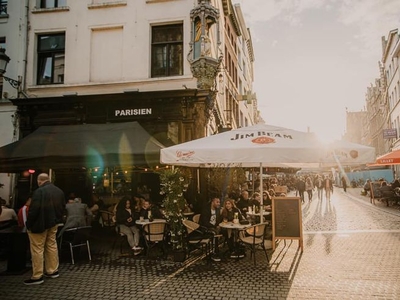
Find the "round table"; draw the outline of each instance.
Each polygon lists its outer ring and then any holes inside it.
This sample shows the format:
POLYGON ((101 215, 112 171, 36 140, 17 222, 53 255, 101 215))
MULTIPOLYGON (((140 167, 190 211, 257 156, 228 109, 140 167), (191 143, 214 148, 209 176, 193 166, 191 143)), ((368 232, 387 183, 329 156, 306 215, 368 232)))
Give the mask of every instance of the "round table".
POLYGON ((142 220, 136 220, 136 222, 135 223, 139 225, 143 225, 151 223, 166 223, 166 220, 164 219, 154 219, 154 220, 150 222, 149 219, 146 219, 142 220))
MULTIPOLYGON (((228 230, 228 237, 230 236, 230 232, 233 232, 233 239, 234 251, 233 251, 236 255, 236 259, 242 258, 245 256, 243 251, 239 248, 238 237, 239 230, 243 230, 253 225, 249 224, 244 224, 229 222, 223 222, 219 224, 219 227, 224 228, 228 230)), ((231 258, 233 258, 232 255, 231 258)))
MULTIPOLYGON (((253 217, 257 216, 261 216, 260 215, 259 211, 258 213, 251 212, 247 212, 246 215, 253 217)), ((267 211, 263 211, 263 216, 266 216, 271 214, 273 212, 267 211)))

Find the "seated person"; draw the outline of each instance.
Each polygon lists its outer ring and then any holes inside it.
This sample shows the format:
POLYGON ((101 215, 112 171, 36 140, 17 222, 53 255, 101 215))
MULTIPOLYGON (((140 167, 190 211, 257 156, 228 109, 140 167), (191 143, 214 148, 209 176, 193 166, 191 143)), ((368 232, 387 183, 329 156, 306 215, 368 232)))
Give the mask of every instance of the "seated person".
POLYGON ((381 193, 382 197, 386 198, 390 198, 394 196, 394 189, 389 185, 388 185, 386 181, 382 181, 381 183, 381 187, 379 189, 381 193))
POLYGON ((243 190, 240 196, 238 201, 236 203, 236 207, 241 211, 243 215, 246 215, 248 208, 248 207, 252 205, 252 201, 249 197, 249 193, 247 190, 243 190))
POLYGON ((264 209, 267 211, 272 211, 272 198, 268 191, 263 191, 263 201, 264 209))
POLYGON ((217 197, 213 197, 210 204, 205 207, 202 211, 200 217, 199 224, 204 227, 208 229, 209 233, 213 235, 212 239, 213 245, 212 244, 213 251, 213 255, 212 253, 211 259, 215 261, 220 261, 221 259, 219 255, 219 244, 217 235, 219 234, 220 229, 219 225, 221 222, 220 203, 220 199, 217 197))
POLYGON ((399 187, 400 189, 400 183, 399 179, 395 179, 393 183, 391 185, 392 188, 394 189, 399 187))
POLYGON ((58 237, 62 235, 66 229, 70 228, 87 226, 91 224, 91 219, 87 219, 92 217, 92 212, 85 203, 81 203, 81 198, 76 198, 74 199, 69 199, 65 207, 67 215, 65 224, 58 234, 58 237))
POLYGON ((259 210, 261 203, 261 196, 259 192, 255 192, 253 195, 251 202, 251 206, 255 207, 257 212, 258 210, 259 212, 259 210))
POLYGON ((365 192, 369 192, 371 188, 371 180, 369 179, 368 178, 363 187, 363 188, 365 192))
POLYGON ((0 218, 0 222, 4 223, 2 224, 9 223, 17 223, 17 215, 14 209, 8 208, 6 205, 6 200, 0 198, 1 211, 0 218))
POLYGON ((161 212, 160 209, 151 203, 150 200, 144 199, 146 198, 141 198, 141 207, 139 212, 139 216, 144 218, 145 219, 159 219, 164 217, 161 212))
POLYGON ((26 228, 26 222, 29 209, 30 204, 32 199, 32 194, 31 192, 28 196, 28 198, 26 201, 24 206, 19 209, 18 214, 18 226, 22 228, 26 228))
POLYGON ((119 224, 120 232, 126 235, 128 242, 130 246, 134 252, 134 255, 139 255, 143 248, 139 246, 140 236, 140 232, 138 228, 135 223, 138 218, 138 216, 134 209, 135 208, 131 208, 131 200, 127 197, 123 197, 117 206, 116 219, 117 224, 119 224))
MULTIPOLYGON (((233 222, 234 218, 235 218, 235 214, 237 214, 239 220, 241 220, 244 218, 238 208, 235 207, 234 200, 232 199, 227 198, 224 202, 224 206, 221 212, 221 216, 223 220, 223 222, 233 222)), ((233 253, 235 249, 234 248, 234 238, 232 233, 230 229, 222 229, 221 231, 225 238, 230 252, 233 253)))

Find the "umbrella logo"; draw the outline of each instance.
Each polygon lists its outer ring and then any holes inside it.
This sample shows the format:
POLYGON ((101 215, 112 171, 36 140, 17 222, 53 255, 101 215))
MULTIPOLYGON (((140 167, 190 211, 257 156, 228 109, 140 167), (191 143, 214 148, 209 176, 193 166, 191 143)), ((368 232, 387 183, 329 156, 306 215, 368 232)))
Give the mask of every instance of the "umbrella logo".
POLYGON ((351 150, 350 152, 350 156, 354 159, 356 159, 358 156, 358 151, 354 150, 351 150))
POLYGON ((275 143, 275 139, 268 137, 264 136, 260 136, 262 137, 258 137, 254 139, 252 139, 252 143, 260 144, 264 144, 275 143))

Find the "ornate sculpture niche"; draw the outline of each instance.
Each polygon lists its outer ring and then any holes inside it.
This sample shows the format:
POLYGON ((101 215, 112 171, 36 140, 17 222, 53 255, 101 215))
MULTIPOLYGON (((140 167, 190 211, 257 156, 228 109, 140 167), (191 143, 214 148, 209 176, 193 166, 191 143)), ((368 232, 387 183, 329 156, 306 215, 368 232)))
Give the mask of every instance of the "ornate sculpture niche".
POLYGON ((206 89, 215 90, 215 81, 222 58, 219 48, 220 43, 219 34, 219 10, 210 4, 210 0, 198 0, 198 5, 191 12, 192 32, 190 46, 190 51, 188 55, 188 59, 191 65, 191 70, 195 78, 197 78, 197 87, 200 89, 206 89))

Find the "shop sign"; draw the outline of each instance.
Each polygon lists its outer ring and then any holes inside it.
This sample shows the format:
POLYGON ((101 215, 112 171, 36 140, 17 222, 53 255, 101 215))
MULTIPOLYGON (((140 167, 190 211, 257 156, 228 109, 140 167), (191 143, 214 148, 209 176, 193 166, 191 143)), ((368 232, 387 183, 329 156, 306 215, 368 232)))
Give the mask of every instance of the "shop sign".
POLYGON ((127 109, 115 109, 114 112, 114 117, 124 117, 135 116, 152 115, 152 108, 131 108, 127 109))
POLYGON ((392 128, 390 129, 383 129, 383 138, 386 139, 393 138, 397 138, 397 129, 392 128))

